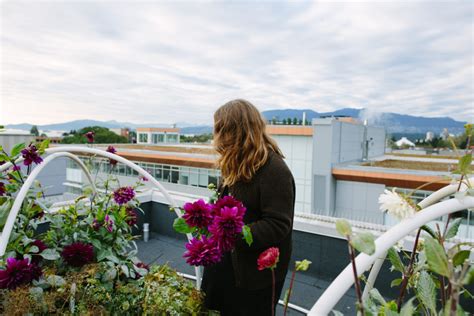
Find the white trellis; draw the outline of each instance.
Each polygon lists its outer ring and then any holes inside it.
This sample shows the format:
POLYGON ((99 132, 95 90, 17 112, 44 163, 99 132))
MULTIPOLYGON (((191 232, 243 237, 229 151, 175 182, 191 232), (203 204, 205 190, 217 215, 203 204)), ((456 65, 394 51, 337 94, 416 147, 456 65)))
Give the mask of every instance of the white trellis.
MULTIPOLYGON (((93 192, 97 192, 90 173, 83 163, 74 153, 86 153, 115 160, 127 166, 136 171, 140 175, 147 178, 164 196, 169 204, 174 210, 177 216, 181 218, 182 214, 177 204, 164 187, 153 177, 149 173, 139 166, 124 158, 115 154, 110 153, 103 150, 88 147, 71 146, 59 147, 49 148, 45 150, 46 157, 40 165, 36 166, 28 177, 18 193, 13 204, 0 237, 0 256, 4 255, 15 222, 22 204, 29 190, 38 176, 45 167, 55 159, 63 157, 69 158, 76 161, 85 174, 92 187, 93 192)), ((199 290, 201 284, 202 272, 199 267, 195 267, 196 279, 196 286, 199 290)), ((12 163, 6 163, 0 167, 0 173, 11 167, 12 163)), ((21 156, 15 163, 20 164, 24 160, 21 156)), ((187 234, 188 241, 192 239, 192 234, 187 234)))
MULTIPOLYGON (((372 269, 369 275, 367 286, 364 290, 365 296, 374 283, 387 252, 392 246, 415 230, 435 219, 465 209, 474 208, 474 197, 470 196, 465 196, 461 198, 452 198, 441 202, 439 201, 455 193, 459 184, 451 184, 433 193, 418 204, 423 209, 418 212, 414 216, 399 223, 380 236, 375 242, 376 252, 372 255, 361 253, 354 259, 359 277, 373 265, 372 269)), ((353 273, 351 264, 349 264, 336 278, 319 298, 310 311, 308 315, 328 315, 338 302, 354 283, 353 273)), ((462 185, 460 190, 466 190, 466 185, 462 185)), ((474 178, 468 179, 472 183, 474 178)))

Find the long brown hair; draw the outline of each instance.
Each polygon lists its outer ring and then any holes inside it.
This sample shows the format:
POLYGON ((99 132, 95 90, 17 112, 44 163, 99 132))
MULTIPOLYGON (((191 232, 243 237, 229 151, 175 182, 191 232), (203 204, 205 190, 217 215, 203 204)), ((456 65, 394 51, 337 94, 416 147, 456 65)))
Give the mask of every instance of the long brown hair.
POLYGON ((220 107, 214 114, 214 147, 220 156, 217 161, 217 165, 221 171, 224 185, 232 186, 239 181, 249 182, 260 167, 264 165, 269 156, 269 151, 273 151, 282 157, 284 156, 274 140, 267 135, 266 130, 266 124, 257 108, 249 102, 241 99, 237 99, 229 102, 220 107))

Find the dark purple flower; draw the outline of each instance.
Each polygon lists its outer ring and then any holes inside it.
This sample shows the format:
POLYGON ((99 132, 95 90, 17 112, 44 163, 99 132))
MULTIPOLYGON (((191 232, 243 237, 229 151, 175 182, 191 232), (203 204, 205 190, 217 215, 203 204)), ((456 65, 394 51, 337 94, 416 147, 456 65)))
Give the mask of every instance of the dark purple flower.
POLYGON ((101 224, 96 220, 98 219, 94 219, 92 224, 92 228, 96 231, 98 231, 101 226, 101 224))
POLYGON ((80 242, 77 242, 72 244, 65 246, 61 254, 65 262, 69 265, 75 267, 80 267, 88 263, 93 262, 94 258, 94 252, 93 245, 80 242))
MULTIPOLYGON (((108 152, 114 154, 118 151, 113 147, 114 146, 109 145, 106 150, 106 152, 108 152)), ((113 159, 109 159, 109 163, 112 165, 116 165, 117 163, 117 161, 113 159)))
POLYGON ((206 236, 202 236, 202 239, 193 238, 190 242, 186 244, 186 251, 183 256, 188 264, 195 266, 208 266, 219 262, 222 256, 221 252, 215 243, 212 239, 207 239, 206 236))
POLYGON ((21 151, 22 156, 24 159, 24 165, 28 166, 32 164, 33 163, 40 164, 43 160, 39 155, 38 150, 35 145, 31 144, 30 145, 22 150, 21 151))
POLYGON ((22 259, 8 258, 7 261, 6 267, 4 270, 0 270, 0 288, 7 289, 13 289, 21 285, 28 284, 32 281, 40 278, 42 274, 42 270, 34 263, 30 263, 28 259, 22 259))
POLYGON ((3 182, 0 182, 0 196, 4 196, 6 194, 6 190, 5 186, 3 182))
POLYGON ((45 214, 43 210, 38 211, 40 212, 35 213, 32 217, 32 219, 41 219, 45 214))
POLYGON ((37 247, 38 247, 39 251, 36 253, 32 255, 32 262, 37 264, 38 263, 40 262, 42 258, 40 254, 46 249, 48 248, 46 244, 41 240, 37 239, 30 244, 37 247))
MULTIPOLYGON (((147 269, 145 270, 149 271, 149 266, 146 264, 142 262, 140 262, 136 264, 135 263, 136 267, 143 269, 147 269)), ((140 273, 136 272, 135 280, 136 278, 136 280, 142 277, 142 275, 140 273)))
POLYGON ((18 165, 14 165, 12 169, 12 171, 18 171, 22 168, 18 165))
POLYGON ((211 233, 222 251, 228 251, 233 248, 238 234, 242 233, 242 227, 244 226, 243 217, 244 212, 237 207, 230 208, 225 206, 220 211, 218 214, 216 214, 211 225, 209 226, 209 230, 211 233))
POLYGON ((149 180, 147 177, 141 176, 139 179, 144 182, 150 181, 149 180))
POLYGON ((94 137, 95 133, 93 131, 89 131, 91 132, 88 132, 84 135, 87 139, 89 143, 93 143, 94 141, 94 137))
POLYGON ((109 230, 110 234, 113 230, 113 226, 114 222, 109 216, 110 215, 106 215, 104 220, 104 224, 108 232, 109 230))
POLYGON ((126 209, 127 214, 127 218, 126 221, 129 226, 133 226, 137 224, 138 220, 137 214, 136 213, 133 208, 130 207, 126 209))
POLYGON ((245 215, 246 209, 242 203, 233 197, 231 196, 224 196, 216 201, 213 205, 213 213, 215 214, 219 214, 221 209, 224 207, 230 207, 228 208, 237 207, 239 211, 239 213, 243 216, 245 215))
POLYGON ((201 199, 200 199, 193 203, 186 203, 183 207, 185 212, 183 218, 190 227, 207 228, 211 224, 212 220, 212 216, 211 209, 212 211, 212 206, 201 199))
POLYGON ((114 191, 114 199, 117 204, 122 205, 127 203, 132 200, 135 196, 134 188, 130 187, 122 187, 114 191))

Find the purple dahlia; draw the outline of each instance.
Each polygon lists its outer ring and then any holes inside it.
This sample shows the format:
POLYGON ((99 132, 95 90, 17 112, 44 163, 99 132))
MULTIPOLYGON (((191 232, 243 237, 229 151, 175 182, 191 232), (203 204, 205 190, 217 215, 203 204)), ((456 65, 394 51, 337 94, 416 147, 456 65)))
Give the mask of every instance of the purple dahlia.
POLYGON ((193 238, 190 242, 186 244, 186 251, 183 256, 188 264, 195 266, 208 266, 216 263, 220 261, 222 254, 221 252, 213 240, 205 237, 207 236, 202 236, 202 239, 193 238))
POLYGON ((213 236, 222 251, 228 251, 233 248, 238 234, 242 233, 242 227, 244 226, 243 217, 243 212, 238 207, 234 207, 230 208, 225 206, 220 211, 218 214, 216 214, 211 225, 209 226, 209 230, 213 236))
POLYGON ((24 165, 28 166, 34 163, 39 164, 44 160, 39 156, 38 150, 35 145, 31 144, 30 145, 22 150, 21 151, 22 156, 24 159, 24 165))
MULTIPOLYGON (((114 146, 109 145, 106 150, 106 152, 108 152, 114 154, 118 151, 113 147, 114 146)), ((117 161, 113 159, 109 159, 109 163, 112 165, 116 165, 117 163, 117 161)))
POLYGON ((127 203, 132 200, 135 196, 135 192, 133 188, 131 187, 122 187, 114 191, 114 199, 117 204, 122 205, 127 203))
POLYGON ((130 207, 126 209, 127 214, 127 218, 126 221, 129 226, 133 226, 137 224, 138 220, 137 214, 136 213, 133 208, 130 207))
POLYGON ((185 212, 183 218, 190 227, 207 228, 211 224, 212 220, 212 205, 207 204, 204 200, 200 199, 193 203, 186 203, 183 207, 185 212))
POLYGON ((223 197, 218 199, 213 206, 213 210, 214 214, 219 214, 221 209, 224 207, 230 207, 228 208, 237 207, 238 209, 238 213, 242 215, 243 216, 245 215, 246 209, 242 203, 238 200, 231 196, 225 196, 223 197))
POLYGON ((27 259, 22 259, 8 258, 7 261, 6 267, 4 270, 0 270, 0 288, 7 289, 13 289, 21 285, 27 284, 31 283, 31 281, 39 279, 42 275, 42 271, 36 264, 32 263, 27 259))
POLYGON ((89 131, 91 132, 88 132, 85 134, 84 135, 87 139, 89 143, 93 143, 94 142, 94 138, 95 134, 93 131, 89 131))
POLYGON ((93 245, 80 242, 76 242, 69 245, 65 246, 61 254, 65 262, 69 265, 75 267, 80 267, 88 263, 93 262, 94 256, 93 245))
POLYGON ((4 196, 6 194, 6 190, 5 186, 3 182, 0 182, 0 196, 4 196))

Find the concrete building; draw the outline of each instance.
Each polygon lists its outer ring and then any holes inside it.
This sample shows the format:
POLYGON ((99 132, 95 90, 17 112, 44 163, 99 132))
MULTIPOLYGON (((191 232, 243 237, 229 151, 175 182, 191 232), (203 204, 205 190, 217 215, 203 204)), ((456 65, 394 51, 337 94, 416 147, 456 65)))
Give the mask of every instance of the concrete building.
POLYGON ((28 144, 31 142, 35 142, 36 137, 28 131, 12 129, 0 129, 0 144, 6 152, 10 152, 14 145, 19 143, 23 143, 28 144))
POLYGON ((180 128, 137 128, 137 144, 178 144, 180 141, 180 128))

